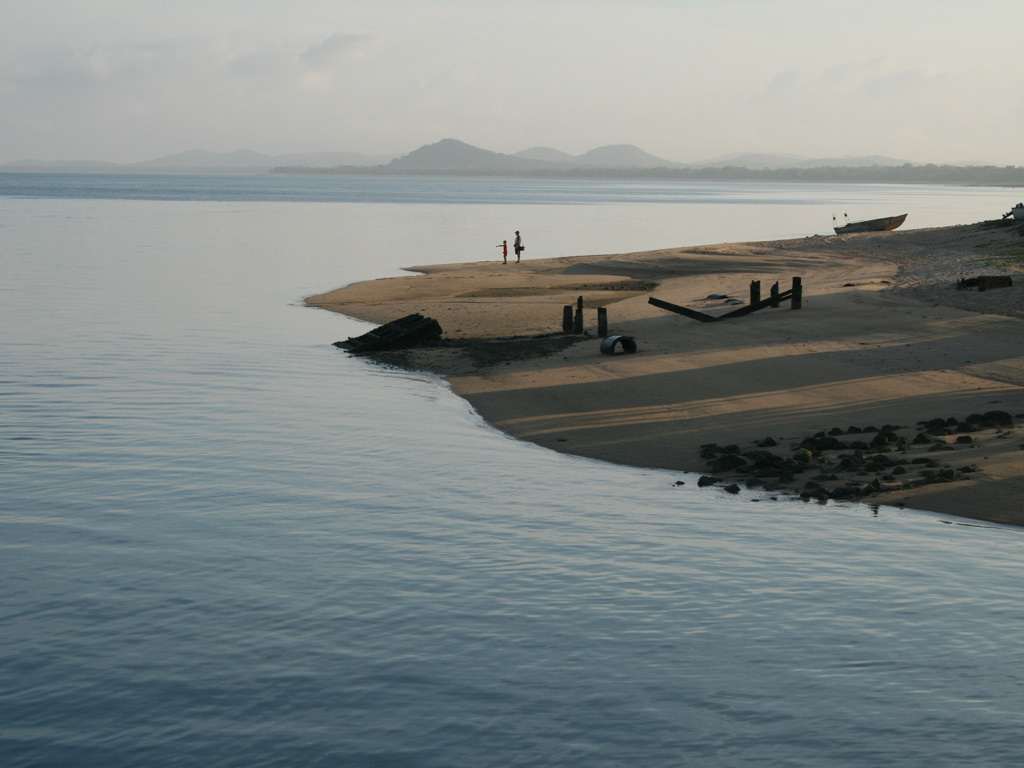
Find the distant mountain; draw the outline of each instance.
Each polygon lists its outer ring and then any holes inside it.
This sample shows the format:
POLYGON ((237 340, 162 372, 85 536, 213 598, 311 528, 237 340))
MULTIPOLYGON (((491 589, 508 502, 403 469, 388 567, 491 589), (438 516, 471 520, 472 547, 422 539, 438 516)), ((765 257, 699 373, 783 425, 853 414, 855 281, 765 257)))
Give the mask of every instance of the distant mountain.
POLYGON ((0 164, 0 172, 169 173, 275 173, 353 175, 450 175, 593 179, 599 178, 810 181, 970 183, 1014 186, 1020 184, 1024 168, 960 165, 924 165, 881 155, 811 158, 792 154, 735 153, 700 163, 676 163, 655 156, 633 145, 607 145, 576 156, 548 147, 535 147, 510 155, 479 148, 450 137, 400 156, 337 152, 301 153, 273 156, 247 150, 219 153, 196 149, 143 162, 124 165, 102 162, 25 160, 0 164))
POLYGON ((514 153, 515 157, 532 160, 538 160, 556 163, 575 163, 576 157, 568 153, 556 149, 544 147, 535 147, 514 153))
POLYGON ((193 149, 185 152, 131 164, 129 166, 138 169, 160 169, 175 170, 220 168, 227 169, 240 169, 257 168, 263 166, 271 159, 267 156, 248 150, 238 150, 227 153, 218 153, 197 149, 193 149))
POLYGON ((594 149, 582 155, 574 156, 556 149, 541 147, 537 147, 515 153, 514 157, 592 168, 641 168, 682 167, 678 164, 652 155, 633 145, 609 145, 594 149))
POLYGON ((406 173, 415 172, 474 173, 491 172, 519 172, 554 165, 547 161, 518 157, 482 149, 454 139, 444 139, 434 144, 426 145, 402 157, 394 159, 386 166, 388 170, 406 173))
POLYGON ((586 153, 575 158, 577 164, 590 167, 611 168, 648 168, 681 167, 679 163, 674 163, 652 155, 633 145, 610 145, 591 150, 586 153))

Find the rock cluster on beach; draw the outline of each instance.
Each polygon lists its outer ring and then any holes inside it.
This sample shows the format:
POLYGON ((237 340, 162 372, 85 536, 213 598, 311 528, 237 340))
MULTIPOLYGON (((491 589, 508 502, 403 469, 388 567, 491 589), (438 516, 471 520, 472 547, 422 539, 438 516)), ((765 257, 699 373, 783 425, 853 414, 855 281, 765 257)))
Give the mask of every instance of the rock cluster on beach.
POLYGON ((743 446, 736 444, 721 446, 712 443, 702 446, 701 455, 706 461, 710 474, 702 475, 698 483, 701 487, 717 486, 735 494, 741 490, 740 482, 748 488, 799 496, 807 500, 859 500, 877 494, 969 479, 978 469, 969 453, 987 440, 1012 438, 1014 431, 1014 415, 998 410, 969 416, 961 420, 954 417, 933 419, 918 423, 915 428, 892 425, 841 428, 836 427, 796 441, 786 440, 785 445, 770 437, 743 446))

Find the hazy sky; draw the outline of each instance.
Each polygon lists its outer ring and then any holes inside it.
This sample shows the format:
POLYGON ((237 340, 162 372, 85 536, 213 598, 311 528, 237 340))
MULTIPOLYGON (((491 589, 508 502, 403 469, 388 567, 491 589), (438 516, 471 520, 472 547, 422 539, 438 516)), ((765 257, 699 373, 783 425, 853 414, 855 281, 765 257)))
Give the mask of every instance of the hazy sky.
POLYGON ((270 154, 338 150, 397 155, 448 137, 503 153, 544 145, 577 154, 602 145, 629 143, 672 161, 697 161, 737 151, 781 152, 820 157, 875 153, 923 162, 977 161, 1024 166, 1024 2, 1014 0, 418 0, 0 0, 0 162, 26 158, 138 161, 195 148, 221 152, 244 148, 270 154))

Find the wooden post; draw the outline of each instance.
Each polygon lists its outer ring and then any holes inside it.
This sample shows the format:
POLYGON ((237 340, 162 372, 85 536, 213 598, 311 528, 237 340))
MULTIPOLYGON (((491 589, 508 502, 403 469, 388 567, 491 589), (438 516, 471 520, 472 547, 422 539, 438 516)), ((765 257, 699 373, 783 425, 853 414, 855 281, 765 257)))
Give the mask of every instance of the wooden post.
POLYGON ((755 280, 750 282, 750 304, 757 304, 761 299, 760 291, 761 285, 759 280, 755 280))
POLYGON ((602 338, 607 337, 608 331, 607 311, 606 307, 600 307, 597 309, 598 325, 598 336, 602 338))
POLYGON ((564 305, 563 310, 562 327, 563 333, 571 333, 573 329, 573 307, 570 305, 564 305))
POLYGON ((802 308, 802 278, 794 276, 792 279, 792 286, 791 309, 798 310, 802 308))
POLYGON ((779 285, 776 281, 772 286, 770 291, 771 305, 772 308, 777 308, 779 305, 779 285))
POLYGON ((577 305, 575 316, 574 318, 573 333, 578 334, 583 334, 583 296, 578 296, 577 305))

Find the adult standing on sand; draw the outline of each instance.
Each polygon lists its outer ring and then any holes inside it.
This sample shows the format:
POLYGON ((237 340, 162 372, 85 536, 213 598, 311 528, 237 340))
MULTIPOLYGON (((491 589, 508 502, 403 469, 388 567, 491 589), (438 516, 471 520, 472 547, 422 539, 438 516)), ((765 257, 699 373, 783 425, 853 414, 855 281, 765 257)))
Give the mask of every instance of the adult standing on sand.
POLYGON ((519 263, 520 259, 521 252, 525 249, 522 238, 519 231, 516 231, 516 235, 514 243, 514 248, 516 256, 516 262, 519 263))

